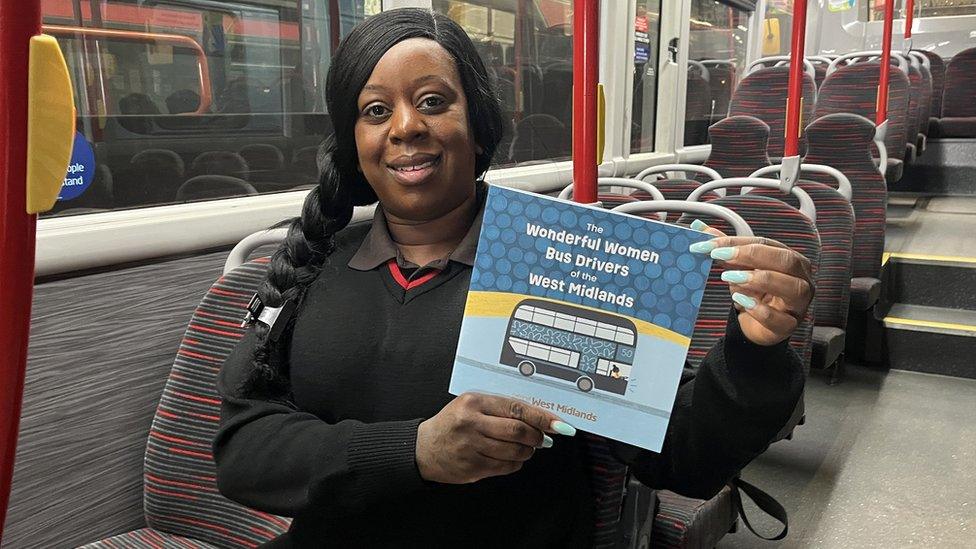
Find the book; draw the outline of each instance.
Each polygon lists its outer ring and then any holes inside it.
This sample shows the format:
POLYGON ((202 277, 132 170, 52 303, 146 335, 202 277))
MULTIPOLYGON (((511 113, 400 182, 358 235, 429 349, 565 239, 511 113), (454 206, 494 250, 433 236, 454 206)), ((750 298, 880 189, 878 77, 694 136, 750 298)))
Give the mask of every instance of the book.
POLYGON ((489 189, 450 387, 450 393, 479 392, 513 397, 551 411, 578 429, 657 452, 661 449, 711 265, 709 255, 690 253, 690 244, 711 239, 712 235, 678 226, 525 192, 493 186, 489 189))

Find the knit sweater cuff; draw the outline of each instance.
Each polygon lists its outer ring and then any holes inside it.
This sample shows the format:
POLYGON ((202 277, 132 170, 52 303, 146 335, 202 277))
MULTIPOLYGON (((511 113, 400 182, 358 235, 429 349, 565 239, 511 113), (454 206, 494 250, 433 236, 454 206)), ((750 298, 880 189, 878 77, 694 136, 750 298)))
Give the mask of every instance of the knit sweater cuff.
POLYGON ((424 484, 416 463, 416 444, 418 428, 423 419, 416 419, 407 421, 385 422, 359 425, 352 435, 348 448, 348 463, 363 493, 381 493, 396 496, 402 493, 422 488, 424 484))

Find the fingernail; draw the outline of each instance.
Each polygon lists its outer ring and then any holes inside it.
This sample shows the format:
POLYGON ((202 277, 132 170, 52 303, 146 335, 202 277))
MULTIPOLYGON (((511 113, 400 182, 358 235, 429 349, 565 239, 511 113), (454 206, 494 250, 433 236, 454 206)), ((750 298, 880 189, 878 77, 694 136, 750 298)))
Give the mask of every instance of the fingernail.
POLYGON ((750 274, 744 271, 734 270, 730 270, 722 273, 721 278, 722 280, 730 283, 741 284, 748 282, 752 276, 750 274))
POLYGON ((716 244, 712 241, 695 242, 689 246, 689 251, 695 253, 708 253, 715 249, 716 244))
POLYGON ((703 231, 708 228, 708 225, 699 219, 695 219, 690 226, 692 230, 703 231))
POLYGON ((756 300, 750 297, 740 293, 736 292, 731 295, 733 301, 737 303, 746 309, 749 310, 753 309, 757 304, 756 300))
POLYGON ((543 443, 542 441, 541 448, 550 448, 553 446, 554 442, 552 438, 547 435, 544 434, 543 443))
POLYGON ((576 433, 576 429, 570 425, 562 421, 557 420, 552 422, 551 427, 554 431, 562 435, 567 436, 574 436, 576 433))
POLYGON ((737 250, 735 247, 724 247, 720 248, 717 248, 711 251, 711 256, 713 259, 724 260, 730 260, 736 256, 737 250))

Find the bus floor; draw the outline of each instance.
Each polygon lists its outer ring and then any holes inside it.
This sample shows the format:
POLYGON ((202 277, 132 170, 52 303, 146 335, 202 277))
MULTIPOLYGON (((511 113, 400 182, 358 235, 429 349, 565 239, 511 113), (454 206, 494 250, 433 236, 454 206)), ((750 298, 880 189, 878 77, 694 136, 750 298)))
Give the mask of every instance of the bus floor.
MULTIPOLYGON (((896 548, 905 547, 972 548, 976 543, 976 380, 894 370, 884 371, 849 365, 842 383, 829 387, 821 376, 808 378, 806 393, 807 424, 796 428, 793 439, 777 442, 745 469, 742 476, 780 500, 789 513, 790 531, 786 540, 770 543, 759 540, 740 523, 738 531, 723 538, 718 549, 763 547, 806 548, 896 548)), ((757 530, 771 536, 779 525, 746 502, 747 513, 757 530)))

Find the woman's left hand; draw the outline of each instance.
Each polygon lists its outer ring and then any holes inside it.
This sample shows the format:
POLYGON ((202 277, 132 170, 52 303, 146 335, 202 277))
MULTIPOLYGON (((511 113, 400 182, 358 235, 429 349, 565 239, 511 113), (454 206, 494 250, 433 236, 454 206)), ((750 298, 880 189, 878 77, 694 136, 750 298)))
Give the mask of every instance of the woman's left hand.
POLYGON ((712 258, 723 262, 724 271, 721 278, 729 283, 733 301, 739 313, 739 322, 745 336, 754 343, 765 346, 775 345, 789 338, 802 320, 813 298, 814 290, 811 262, 803 255, 777 241, 759 237, 728 237, 718 230, 703 224, 693 227, 713 234, 719 238, 692 245, 692 252, 709 253, 712 258))

